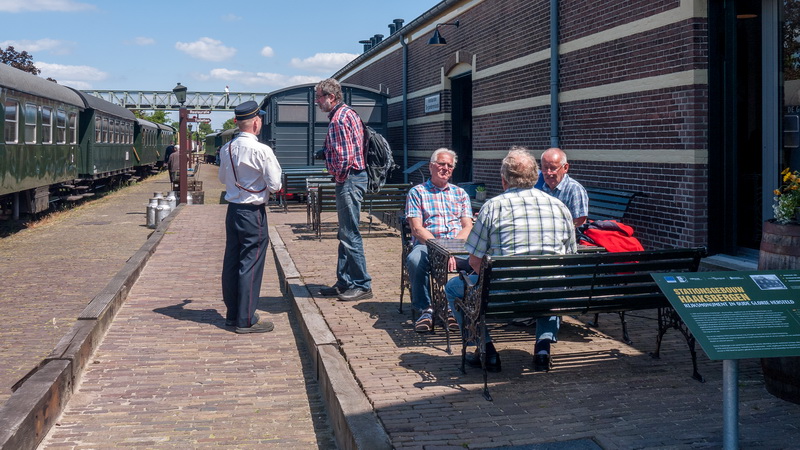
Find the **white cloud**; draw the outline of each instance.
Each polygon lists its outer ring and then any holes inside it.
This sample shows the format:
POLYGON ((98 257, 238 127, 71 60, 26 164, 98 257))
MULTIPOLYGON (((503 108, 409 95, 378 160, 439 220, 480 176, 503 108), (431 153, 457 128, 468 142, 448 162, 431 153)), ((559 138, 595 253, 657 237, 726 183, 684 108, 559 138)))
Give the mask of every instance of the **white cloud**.
POLYGON ((209 61, 222 61, 233 57, 237 51, 235 48, 224 46, 222 42, 208 37, 203 37, 198 40, 190 43, 178 42, 175 44, 175 48, 193 57, 209 61))
POLYGON ((221 17, 223 21, 228 22, 233 22, 242 20, 242 17, 236 15, 232 13, 227 14, 221 17))
POLYGON ((68 54, 72 52, 72 48, 75 44, 71 42, 45 38, 33 41, 29 40, 9 40, 0 42, 0 48, 4 49, 9 46, 13 46, 17 52, 26 51, 34 56, 33 54, 40 51, 48 51, 54 54, 68 54))
POLYGON ((199 77, 204 81, 215 80, 220 80, 230 84, 238 84, 260 89, 270 90, 321 81, 322 77, 317 76, 289 75, 265 72, 247 72, 220 68, 211 70, 212 71, 199 77))
POLYGON ((58 64, 53 64, 41 62, 34 63, 41 71, 40 76, 44 78, 52 78, 58 81, 58 83, 71 86, 77 89, 91 89, 91 81, 101 81, 108 78, 108 74, 93 67, 87 66, 70 66, 58 64))
POLYGON ((317 72, 324 72, 329 73, 338 70, 357 57, 359 54, 341 53, 318 53, 313 56, 303 59, 297 58, 293 58, 290 63, 292 67, 317 72))
POLYGON ((76 2, 71 0, 0 0, 0 11, 13 13, 33 11, 37 12, 46 11, 52 11, 67 12, 96 9, 94 5, 76 2))
POLYGON ((144 46, 148 45, 152 45, 156 43, 156 40, 152 38, 148 37, 143 37, 139 36, 141 37, 136 37, 132 42, 136 45, 144 46))
POLYGON ((274 50, 269 46, 264 46, 261 51, 261 55, 265 57, 273 57, 274 55, 274 50))

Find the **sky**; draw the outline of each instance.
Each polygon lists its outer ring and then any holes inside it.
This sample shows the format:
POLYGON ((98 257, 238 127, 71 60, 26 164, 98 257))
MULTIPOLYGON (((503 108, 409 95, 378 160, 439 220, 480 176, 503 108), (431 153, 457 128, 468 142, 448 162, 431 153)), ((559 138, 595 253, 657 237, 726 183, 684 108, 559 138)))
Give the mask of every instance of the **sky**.
MULTIPOLYGON (((266 93, 290 86, 315 82, 328 77, 364 51, 359 41, 377 34, 389 35, 388 24, 400 17, 406 24, 438 4, 440 0, 343 0, 336 2, 317 0, 263 0, 251 2, 152 0, 125 1, 109 0, 0 0, 0 48, 14 46, 17 51, 28 51, 43 77, 51 77, 61 84, 84 90, 170 91, 179 82, 190 91, 222 92, 227 85, 231 92, 266 93)), ((213 113, 212 126, 218 129, 231 113, 213 113)))

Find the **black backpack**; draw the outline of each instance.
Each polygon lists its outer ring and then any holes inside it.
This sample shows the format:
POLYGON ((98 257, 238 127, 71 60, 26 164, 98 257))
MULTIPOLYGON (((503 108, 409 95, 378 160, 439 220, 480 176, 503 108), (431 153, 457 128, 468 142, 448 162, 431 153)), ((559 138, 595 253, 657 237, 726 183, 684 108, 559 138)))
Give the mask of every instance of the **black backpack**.
POLYGON ((396 168, 390 146, 384 137, 379 133, 369 126, 362 122, 364 134, 364 143, 365 161, 368 178, 368 182, 367 191, 371 193, 378 193, 383 185, 385 184, 390 172, 396 168))

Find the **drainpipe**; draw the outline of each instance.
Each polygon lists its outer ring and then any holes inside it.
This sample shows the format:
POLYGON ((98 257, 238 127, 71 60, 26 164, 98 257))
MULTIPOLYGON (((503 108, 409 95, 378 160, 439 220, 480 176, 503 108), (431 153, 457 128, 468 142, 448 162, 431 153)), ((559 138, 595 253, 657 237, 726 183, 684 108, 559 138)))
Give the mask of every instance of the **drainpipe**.
POLYGON ((409 174, 405 172, 408 168, 408 110, 407 106, 408 84, 408 49, 407 44, 405 41, 405 36, 401 34, 399 40, 400 43, 403 49, 402 56, 402 128, 403 150, 403 161, 404 183, 408 183, 409 174))
POLYGON ((550 0, 550 46, 551 50, 550 55, 550 84, 551 100, 550 123, 550 147, 560 147, 559 140, 559 58, 558 37, 559 33, 558 0, 550 0))

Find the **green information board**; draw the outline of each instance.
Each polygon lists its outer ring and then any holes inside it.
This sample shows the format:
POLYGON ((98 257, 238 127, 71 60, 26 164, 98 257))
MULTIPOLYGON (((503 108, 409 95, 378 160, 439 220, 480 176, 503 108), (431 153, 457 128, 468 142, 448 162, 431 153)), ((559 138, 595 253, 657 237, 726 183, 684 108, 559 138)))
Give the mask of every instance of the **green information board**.
POLYGON ((653 277, 676 311, 696 338, 710 359, 715 360, 800 356, 800 271, 794 270, 736 271, 680 273, 653 273, 653 277))

